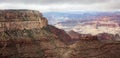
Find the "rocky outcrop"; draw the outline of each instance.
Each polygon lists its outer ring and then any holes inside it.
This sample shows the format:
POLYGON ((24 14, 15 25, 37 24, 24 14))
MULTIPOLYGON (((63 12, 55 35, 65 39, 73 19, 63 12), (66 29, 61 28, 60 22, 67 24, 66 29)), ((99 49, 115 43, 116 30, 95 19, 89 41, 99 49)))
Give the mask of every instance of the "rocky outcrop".
POLYGON ((41 17, 43 17, 41 13, 38 12, 40 11, 30 10, 0 10, 0 16, 1 20, 0 21, 36 21, 40 20, 41 17))
POLYGON ((47 19, 42 16, 42 14, 37 11, 31 10, 0 10, 0 31, 10 30, 17 29, 21 30, 26 29, 41 28, 47 26, 48 22, 47 24, 47 19))

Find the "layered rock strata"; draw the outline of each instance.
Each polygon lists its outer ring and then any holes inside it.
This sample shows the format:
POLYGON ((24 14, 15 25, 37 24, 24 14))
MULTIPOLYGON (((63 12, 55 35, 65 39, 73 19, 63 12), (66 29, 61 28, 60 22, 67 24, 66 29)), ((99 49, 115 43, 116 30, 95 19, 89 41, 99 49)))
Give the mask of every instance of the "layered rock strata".
POLYGON ((41 13, 38 12, 40 11, 28 10, 0 10, 0 31, 11 30, 17 29, 20 30, 26 29, 41 28, 47 26, 47 19, 44 17, 43 17, 41 13))

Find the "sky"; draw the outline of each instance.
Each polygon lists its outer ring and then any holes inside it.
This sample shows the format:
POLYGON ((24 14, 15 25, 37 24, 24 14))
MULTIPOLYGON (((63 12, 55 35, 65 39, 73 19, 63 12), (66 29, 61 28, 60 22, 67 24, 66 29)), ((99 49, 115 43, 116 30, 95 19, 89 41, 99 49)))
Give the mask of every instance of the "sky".
POLYGON ((0 9, 27 9, 38 10, 42 12, 55 11, 80 11, 78 10, 85 11, 119 11, 120 9, 120 5, 119 7, 120 3, 120 0, 0 0, 0 9))

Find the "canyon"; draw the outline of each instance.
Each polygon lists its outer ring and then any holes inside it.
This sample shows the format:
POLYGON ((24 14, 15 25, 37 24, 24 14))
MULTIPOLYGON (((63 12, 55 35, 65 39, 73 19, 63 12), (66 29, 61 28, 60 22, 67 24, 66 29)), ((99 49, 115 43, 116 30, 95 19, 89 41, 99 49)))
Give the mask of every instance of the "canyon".
MULTIPOLYGON (((120 43, 118 40, 106 41, 102 41, 97 38, 97 36, 80 34, 76 32, 73 30, 69 32, 67 32, 59 28, 57 28, 54 26, 48 24, 48 19, 45 18, 39 11, 33 10, 0 10, 0 58, 120 58, 119 53, 120 55, 120 43), (80 39, 75 39, 75 38, 79 38, 80 39), (75 36, 72 36, 73 35, 75 36)), ((104 35, 109 36, 107 37, 102 37, 106 39, 110 36, 105 34, 107 33, 104 34, 100 34, 99 37, 101 37, 104 35)), ((111 26, 114 27, 119 26, 117 25, 115 26, 111 26)), ((113 37, 109 37, 112 38, 113 40, 113 37)), ((119 40, 119 35, 118 38, 119 40)), ((88 24, 87 22, 86 24, 88 24)), ((117 38, 117 35, 116 36, 117 38)))

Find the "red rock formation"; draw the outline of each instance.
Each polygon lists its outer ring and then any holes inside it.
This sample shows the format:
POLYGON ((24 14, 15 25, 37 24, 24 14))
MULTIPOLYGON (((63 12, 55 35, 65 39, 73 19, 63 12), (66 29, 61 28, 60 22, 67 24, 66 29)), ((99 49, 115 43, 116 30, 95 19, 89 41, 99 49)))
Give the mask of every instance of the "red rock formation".
POLYGON ((80 34, 72 30, 68 32, 68 34, 71 38, 71 39, 75 40, 80 38, 79 37, 80 34))
POLYGON ((47 29, 51 30, 49 31, 57 35, 60 40, 67 44, 69 44, 69 41, 71 41, 71 37, 63 30, 57 28, 53 26, 51 26, 49 25, 47 29))

